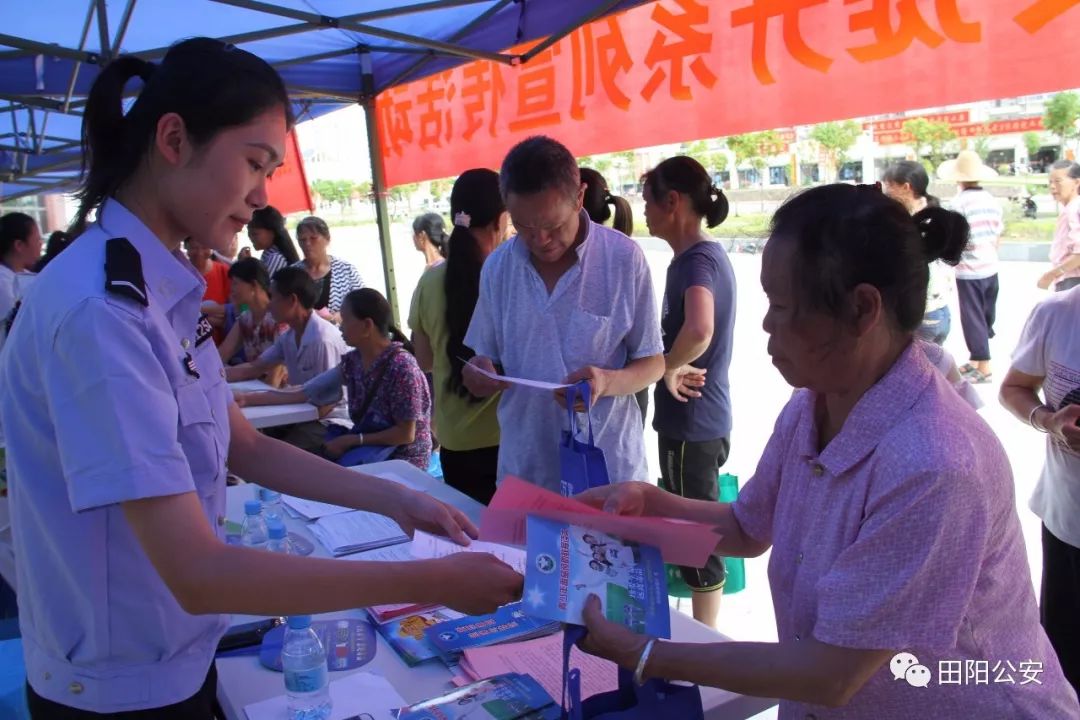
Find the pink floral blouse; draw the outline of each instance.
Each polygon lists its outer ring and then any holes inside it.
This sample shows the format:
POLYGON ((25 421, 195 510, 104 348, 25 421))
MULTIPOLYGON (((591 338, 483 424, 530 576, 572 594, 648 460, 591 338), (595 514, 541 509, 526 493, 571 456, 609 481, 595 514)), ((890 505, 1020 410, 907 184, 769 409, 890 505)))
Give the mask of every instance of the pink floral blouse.
POLYGON ((929 687, 911 685, 903 662, 898 662, 899 679, 887 662, 845 707, 836 709, 782 701, 779 718, 906 720, 914 718, 1080 718, 1080 708, 1041 626, 1017 512, 1009 460, 993 431, 930 364, 914 343, 856 405, 837 437, 820 453, 817 448, 816 394, 797 390, 780 416, 757 469, 733 506, 737 522, 752 538, 773 543, 768 572, 781 644, 809 638, 837 646, 910 652, 929 672, 929 687))

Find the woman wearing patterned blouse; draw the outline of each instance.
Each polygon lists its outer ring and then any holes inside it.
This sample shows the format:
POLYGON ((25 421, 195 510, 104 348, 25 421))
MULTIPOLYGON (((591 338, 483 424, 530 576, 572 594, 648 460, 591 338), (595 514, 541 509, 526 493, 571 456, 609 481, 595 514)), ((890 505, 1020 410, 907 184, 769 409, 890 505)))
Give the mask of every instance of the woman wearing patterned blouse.
POLYGON ((325 318, 337 324, 341 323, 341 309, 343 300, 348 293, 364 287, 362 279, 356 268, 349 263, 331 256, 328 252, 331 237, 328 226, 321 218, 310 216, 299 222, 296 230, 297 238, 304 256, 295 266, 304 268, 313 279, 320 283, 320 294, 314 308, 325 318))
POLYGON ((341 306, 341 331, 347 345, 355 349, 343 357, 340 364, 313 378, 295 391, 258 394, 258 404, 283 404, 309 402, 318 406, 331 405, 339 402, 347 388, 349 416, 354 425, 350 431, 339 426, 328 429, 324 455, 348 467, 372 460, 365 447, 394 448, 385 459, 402 459, 425 471, 429 468, 432 449, 432 438, 430 429, 431 397, 426 379, 412 353, 412 347, 398 328, 393 325, 390 305, 380 293, 373 289, 361 289, 347 294, 341 306))
POLYGON ((248 226, 248 236, 254 248, 262 253, 260 260, 271 279, 278 270, 298 262, 299 255, 286 229, 284 218, 276 208, 268 206, 254 211, 248 226))
MULTIPOLYGON (((227 364, 238 355, 242 357, 241 362, 254 362, 287 327, 276 320, 269 311, 270 276, 262 263, 254 258, 238 259, 230 268, 228 274, 232 281, 230 296, 231 303, 240 313, 225 339, 218 349, 223 362, 227 364)), ((275 387, 280 386, 286 378, 284 365, 277 365, 263 379, 275 387)))
POLYGON ((933 368, 913 336, 924 316, 929 263, 967 240, 967 223, 950 211, 931 207, 913 216, 875 188, 831 184, 797 195, 776 213, 762 260, 761 281, 769 304, 763 323, 773 364, 795 392, 778 419, 755 473, 732 504, 684 499, 643 482, 620 483, 587 492, 580 499, 611 511, 697 520, 718 528, 721 555, 755 557, 771 549, 768 572, 777 624, 778 642, 691 644, 652 640, 604 619, 597 598, 589 598, 584 613, 589 632, 582 647, 638 672, 636 676, 695 682, 738 693, 780 699, 779 718, 907 720, 911 718, 1076 718, 1080 707, 1042 627, 1017 511, 1009 459, 994 432, 933 368), (950 668, 983 664, 996 683, 953 682, 950 668))

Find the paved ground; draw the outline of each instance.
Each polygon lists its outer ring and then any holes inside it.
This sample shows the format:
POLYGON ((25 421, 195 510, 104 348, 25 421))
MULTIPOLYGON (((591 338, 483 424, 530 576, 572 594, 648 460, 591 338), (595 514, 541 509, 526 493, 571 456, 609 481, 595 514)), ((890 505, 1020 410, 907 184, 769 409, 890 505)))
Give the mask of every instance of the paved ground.
MULTIPOLYGON (((731 373, 735 429, 733 433, 731 455, 725 469, 744 481, 750 477, 777 416, 792 391, 771 364, 766 352, 766 337, 760 326, 767 305, 758 281, 760 255, 733 254, 732 259, 738 283, 738 303, 733 364, 731 373)), ((977 388, 987 406, 980 412, 1002 440, 1010 458, 1016 482, 1017 509, 1022 522, 1033 577, 1037 580, 1041 568, 1038 520, 1026 507, 1043 461, 1043 436, 1019 423, 997 403, 998 382, 977 388)), ((1003 262, 996 337, 991 344, 997 382, 1008 370, 1008 360, 1029 311, 1046 294, 1034 285, 1045 268, 1037 263, 1003 262)), ((766 573, 769 554, 746 562, 747 589, 724 599, 719 622, 720 631, 737 640, 775 641, 776 634, 766 573)), ((377 239, 370 226, 335 229, 332 252, 355 263, 369 285, 384 290, 377 239)), ((422 257, 412 249, 411 232, 403 226, 395 226, 393 235, 399 297, 406 316, 409 298, 423 268, 422 257)), ((652 239, 641 242, 650 264, 658 302, 671 252, 664 242, 652 239)), ((945 345, 961 363, 968 358, 959 327, 958 309, 953 305, 953 329, 945 345)), ((647 433, 650 468, 654 477, 659 477, 655 433, 647 433)))

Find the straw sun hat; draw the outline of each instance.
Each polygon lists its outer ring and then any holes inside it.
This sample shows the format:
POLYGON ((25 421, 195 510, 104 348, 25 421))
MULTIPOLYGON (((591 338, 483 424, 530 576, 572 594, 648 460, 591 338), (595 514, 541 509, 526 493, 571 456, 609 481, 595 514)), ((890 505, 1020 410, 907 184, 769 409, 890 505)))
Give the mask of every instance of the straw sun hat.
POLYGON ((997 177, 998 173, 993 169, 985 165, 977 153, 971 150, 962 150, 956 159, 943 162, 937 170, 937 175, 941 180, 951 182, 979 182, 997 177))

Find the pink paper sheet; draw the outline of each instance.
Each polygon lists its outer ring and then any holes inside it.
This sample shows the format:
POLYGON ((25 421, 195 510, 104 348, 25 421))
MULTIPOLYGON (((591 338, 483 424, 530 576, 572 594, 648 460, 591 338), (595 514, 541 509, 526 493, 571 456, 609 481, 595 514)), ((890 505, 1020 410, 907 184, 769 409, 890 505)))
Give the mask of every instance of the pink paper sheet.
MULTIPOLYGON (((563 634, 562 632, 529 641, 466 649, 464 653, 464 660, 459 667, 475 680, 483 679, 508 672, 517 672, 530 675, 558 702, 562 696, 562 656, 563 634)), ((617 666, 610 661, 587 654, 575 647, 571 653, 570 666, 581 669, 583 699, 599 693, 615 690, 618 686, 617 666)))
POLYGON ((571 498, 566 498, 515 477, 509 475, 502 482, 488 507, 483 511, 479 538, 487 541, 518 545, 524 545, 526 541, 526 517, 531 514, 601 531, 629 540, 658 547, 665 562, 690 567, 703 567, 721 537, 715 528, 706 524, 656 517, 616 516, 591 507, 571 498))

